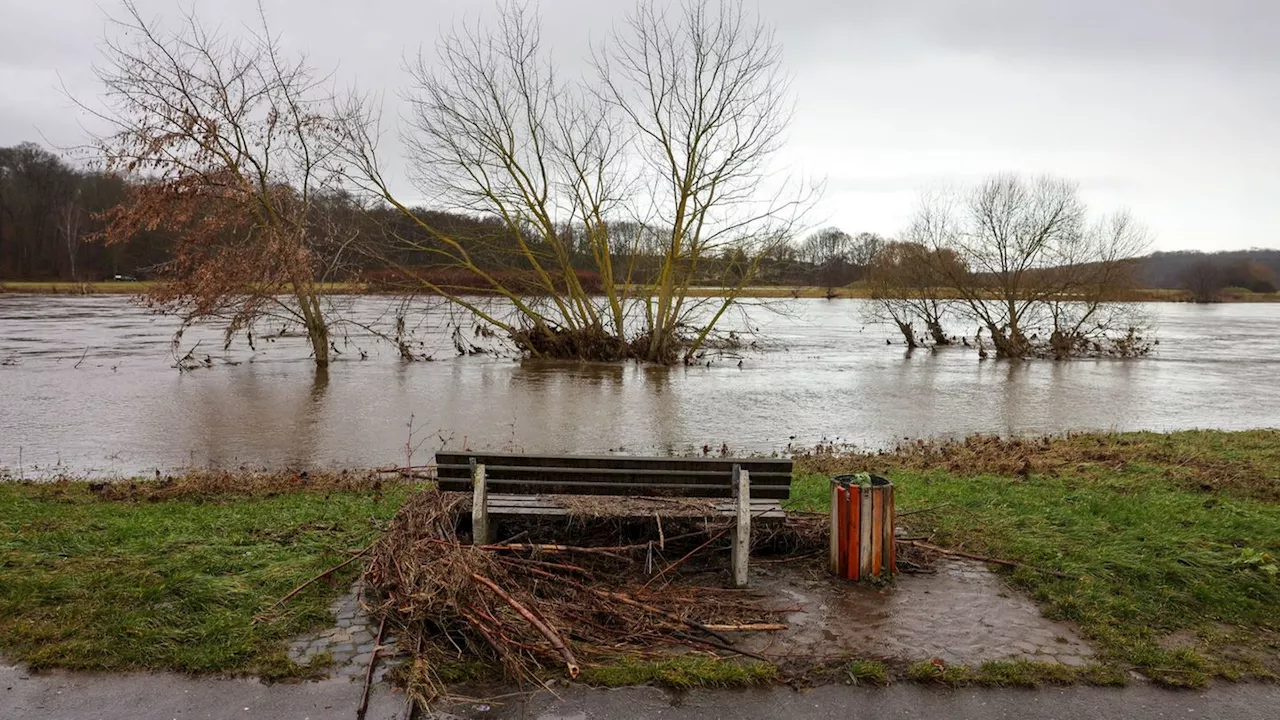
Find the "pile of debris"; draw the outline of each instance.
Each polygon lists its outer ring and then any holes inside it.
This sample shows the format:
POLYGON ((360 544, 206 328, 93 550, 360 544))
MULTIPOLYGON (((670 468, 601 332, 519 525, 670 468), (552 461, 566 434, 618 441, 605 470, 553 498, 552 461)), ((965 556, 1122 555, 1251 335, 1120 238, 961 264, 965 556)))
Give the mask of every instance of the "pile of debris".
MULTIPOLYGON (((463 498, 426 489, 411 498, 372 548, 364 577, 366 599, 374 616, 380 616, 415 656, 408 687, 424 703, 444 694, 447 683, 439 671, 445 663, 479 660, 501 668, 504 681, 540 684, 552 671, 576 678, 584 664, 605 663, 620 656, 645 657, 681 646, 715 652, 752 655, 734 647, 730 632, 779 628, 780 610, 766 607, 761 597, 748 591, 724 589, 706 574, 723 572, 730 522, 721 518, 677 519, 664 528, 651 517, 643 531, 622 521, 596 522, 571 519, 576 546, 555 543, 545 519, 501 543, 476 547, 465 534, 463 498)), ((759 536, 758 542, 788 551, 805 550, 817 557, 825 544, 821 518, 787 520, 759 536)))

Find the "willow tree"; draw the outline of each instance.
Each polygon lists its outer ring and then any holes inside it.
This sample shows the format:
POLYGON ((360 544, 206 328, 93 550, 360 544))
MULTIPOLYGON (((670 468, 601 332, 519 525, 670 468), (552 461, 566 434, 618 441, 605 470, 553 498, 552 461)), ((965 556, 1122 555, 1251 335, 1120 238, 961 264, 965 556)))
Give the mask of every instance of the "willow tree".
POLYGON ((132 2, 125 2, 123 17, 111 20, 102 63, 94 69, 104 88, 105 108, 88 108, 111 129, 94 142, 107 170, 131 178, 127 199, 107 214, 106 242, 124 242, 143 232, 162 232, 173 238, 173 259, 159 270, 162 282, 149 292, 152 300, 190 322, 210 318, 228 320, 226 340, 264 316, 298 322, 305 329, 318 367, 329 364, 331 321, 322 302, 321 281, 334 270, 349 231, 327 221, 326 201, 340 192, 332 166, 335 136, 331 97, 304 58, 289 58, 270 33, 263 15, 257 30, 241 38, 207 30, 191 12, 172 31, 144 18, 132 2))
POLYGON ((1136 284, 1135 261, 1149 243, 1146 231, 1125 212, 1091 220, 1074 182, 1048 176, 1030 180, 1014 175, 996 175, 967 190, 929 195, 921 205, 911 225, 917 237, 933 251, 923 259, 935 278, 934 285, 956 294, 960 309, 988 331, 998 357, 1012 358, 1043 355, 1064 358, 1080 355, 1141 355, 1151 348, 1142 335, 1146 320, 1135 306, 1123 302, 1136 284), (937 262, 953 256, 958 262, 937 262))
MULTIPOLYGON (((507 299, 513 313, 501 313, 465 293, 476 288, 420 279, 428 290, 448 296, 507 333, 528 355, 611 359, 632 357, 667 363, 695 352, 756 272, 767 248, 787 241, 815 192, 774 176, 771 166, 789 119, 788 83, 781 71, 781 49, 770 28, 733 3, 693 0, 671 15, 643 1, 593 54, 589 76, 566 81, 541 44, 538 19, 519 3, 501 7, 496 24, 457 30, 440 39, 434 56, 420 55, 411 66, 410 119, 405 137, 418 190, 444 207, 499 218, 505 230, 489 242, 463 241, 418 220, 416 234, 397 233, 395 245, 419 253, 433 265, 464 271, 490 293, 507 299), (695 283, 716 286, 718 297, 692 297, 695 283), (598 292, 583 284, 583 272, 600 279, 598 292), (529 280, 516 286, 502 270, 514 270, 529 280)), ((390 190, 376 159, 376 129, 367 124, 345 143, 365 187, 415 219, 411 210, 390 190)))
POLYGON ((904 236, 911 239, 886 243, 878 252, 870 266, 868 277, 872 298, 868 306, 870 319, 891 322, 898 328, 909 348, 917 348, 922 343, 915 331, 916 322, 921 324, 935 345, 947 345, 952 342, 946 333, 943 323, 953 301, 948 297, 946 288, 937 286, 940 279, 945 273, 940 266, 947 263, 952 271, 960 266, 953 251, 931 248, 909 230, 904 236))

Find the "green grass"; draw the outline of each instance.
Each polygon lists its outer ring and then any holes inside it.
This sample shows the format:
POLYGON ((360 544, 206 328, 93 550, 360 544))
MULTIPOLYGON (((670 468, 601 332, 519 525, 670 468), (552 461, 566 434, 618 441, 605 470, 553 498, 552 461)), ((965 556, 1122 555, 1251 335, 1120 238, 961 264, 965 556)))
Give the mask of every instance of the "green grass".
POLYGON ((1065 686, 1083 683, 1098 686, 1119 687, 1127 684, 1127 677, 1120 670, 1099 665, 1076 667, 1055 663, 1042 663, 1019 660, 987 661, 976 667, 965 665, 936 665, 929 661, 920 661, 907 666, 905 674, 910 681, 925 683, 935 683, 955 688, 972 686, 1037 688, 1047 685, 1065 686))
POLYGON ((270 678, 307 674, 284 656, 289 637, 332 621, 327 605, 348 587, 358 569, 355 563, 329 580, 316 583, 276 611, 270 607, 287 592, 349 556, 348 552, 365 546, 400 504, 406 489, 392 486, 387 492, 292 492, 215 500, 200 496, 145 502, 102 500, 77 483, 62 483, 55 487, 0 483, 0 654, 33 666, 108 671, 141 669, 195 672, 248 672, 270 678))
POLYGON ((827 478, 811 468, 873 470, 887 473, 894 482, 899 511, 935 507, 940 509, 908 519, 914 533, 936 532, 935 543, 1070 574, 1069 580, 1023 568, 1008 574, 1010 582, 1032 594, 1049 617, 1077 622, 1111 668, 1135 668, 1164 684, 1199 686, 1212 677, 1275 677, 1280 670, 1280 582, 1264 554, 1280 555, 1280 431, 1232 433, 1200 431, 1163 436, 1151 434, 1083 435, 1049 441, 956 444, 927 451, 916 448, 895 454, 802 459, 792 494, 794 507, 818 511, 828 506, 827 478), (1015 472, 990 472, 1005 466, 1030 470, 1015 472))
POLYGON ((848 683, 855 685, 871 685, 884 686, 890 683, 889 669, 883 662, 870 660, 853 660, 846 663, 844 670, 848 683))
POLYGON ((657 661, 642 661, 623 657, 613 664, 583 667, 580 679, 588 685, 607 687, 618 687, 650 684, 675 689, 744 687, 770 683, 778 678, 778 668, 771 664, 757 661, 741 662, 694 654, 683 654, 657 661))

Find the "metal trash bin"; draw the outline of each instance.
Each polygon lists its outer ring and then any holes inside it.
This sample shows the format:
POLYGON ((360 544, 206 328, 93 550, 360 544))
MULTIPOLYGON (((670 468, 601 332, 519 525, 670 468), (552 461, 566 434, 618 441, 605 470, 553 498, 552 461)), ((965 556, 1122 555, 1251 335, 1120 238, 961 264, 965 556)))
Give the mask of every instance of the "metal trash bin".
POLYGON ((896 574, 896 552, 894 540, 894 493, 892 484, 887 478, 865 474, 839 475, 831 478, 831 496, 829 558, 831 571, 838 576, 850 580, 884 579, 896 574))

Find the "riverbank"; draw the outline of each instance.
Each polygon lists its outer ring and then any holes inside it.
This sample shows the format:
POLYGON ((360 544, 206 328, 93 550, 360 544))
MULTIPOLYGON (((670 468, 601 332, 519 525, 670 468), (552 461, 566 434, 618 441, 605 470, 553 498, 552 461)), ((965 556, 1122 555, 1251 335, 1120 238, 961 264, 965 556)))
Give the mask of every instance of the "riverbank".
MULTIPOLYGON (((0 281, 0 294, 103 295, 139 295, 148 291, 155 283, 151 281, 111 281, 89 282, 49 281, 0 281)), ((863 282, 839 288, 826 288, 814 286, 750 286, 739 291, 737 296, 747 299, 873 299, 873 293, 863 282)), ((1143 289, 1132 292, 1125 299, 1132 302, 1192 302, 1193 298, 1189 291, 1173 289, 1143 289)), ((360 282, 319 283, 321 293, 337 295, 398 295, 396 291, 385 290, 360 282)), ((1229 290, 1222 294, 1219 302, 1230 303, 1280 302, 1280 293, 1254 293, 1241 289, 1229 290)), ((724 289, 717 287, 692 287, 687 294, 691 297, 718 297, 724 295, 724 289)))
MULTIPOLYGON (((1005 574, 1006 581, 1029 594, 1050 618, 1073 622, 1096 650, 1100 667, 1082 671, 1011 664, 982 668, 840 664, 846 680, 876 683, 901 679, 958 686, 1113 682, 1133 670, 1166 685, 1202 686, 1213 678, 1280 678, 1280 587, 1274 558, 1280 555, 1280 430, 1235 432, 1096 434, 1012 442, 978 438, 949 444, 913 444, 888 454, 841 454, 822 449, 799 458, 792 509, 818 511, 825 507, 827 474, 849 470, 885 471, 895 481, 903 524, 937 544, 1033 566, 1005 574)), ((290 637, 334 623, 328 606, 351 586, 359 560, 314 583, 281 606, 278 599, 369 545, 409 494, 409 486, 355 473, 308 476, 204 473, 157 482, 2 484, 0 492, 0 655, 35 667, 106 671, 149 670, 260 675, 269 678, 314 676, 326 659, 298 667, 286 655, 290 637)), ((745 672, 698 664, 586 675, 602 683, 753 684, 787 676, 752 666, 745 672)))

